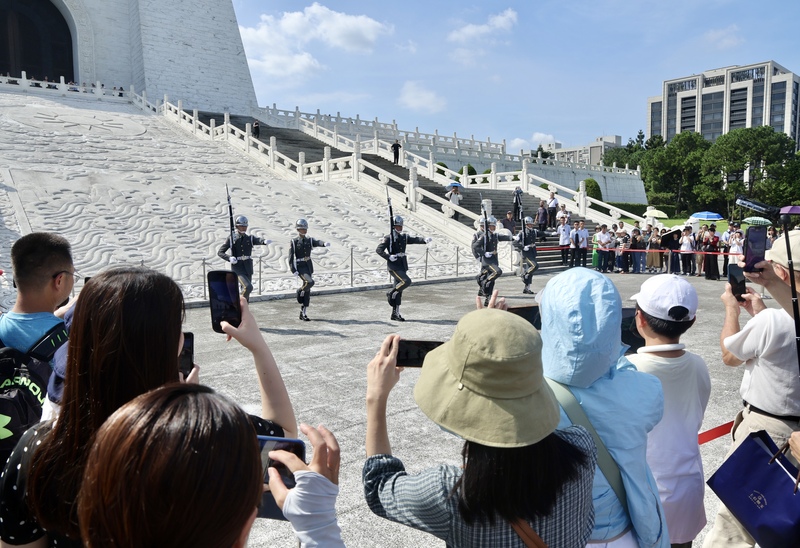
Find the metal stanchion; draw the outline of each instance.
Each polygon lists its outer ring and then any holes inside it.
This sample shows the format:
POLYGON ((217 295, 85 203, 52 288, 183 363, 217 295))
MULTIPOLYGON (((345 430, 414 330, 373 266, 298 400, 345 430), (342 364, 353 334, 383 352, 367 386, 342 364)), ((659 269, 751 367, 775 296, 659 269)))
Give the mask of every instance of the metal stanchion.
POLYGON ((425 259, 424 278, 426 280, 427 280, 428 268, 428 257, 429 251, 427 247, 426 248, 425 259))
POLYGON ((459 248, 460 247, 456 246, 456 259, 455 274, 456 278, 458 277, 459 267, 459 248))
POLYGON ((350 250, 350 287, 354 287, 354 255, 353 248, 351 245, 350 250))
POLYGON ((263 295, 262 288, 262 282, 263 278, 262 273, 262 257, 259 256, 259 295, 263 295))

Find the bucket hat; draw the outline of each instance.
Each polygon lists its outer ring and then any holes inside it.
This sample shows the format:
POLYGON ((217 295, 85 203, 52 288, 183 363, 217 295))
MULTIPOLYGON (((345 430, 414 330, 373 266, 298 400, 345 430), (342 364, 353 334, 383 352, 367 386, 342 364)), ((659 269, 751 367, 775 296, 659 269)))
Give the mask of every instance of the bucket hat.
POLYGON ((560 418, 560 409, 554 394, 543 378, 541 356, 541 338, 531 324, 514 314, 496 309, 484 309, 470 312, 460 320, 451 339, 427 354, 414 393, 415 399, 421 410, 433 421, 447 430, 467 440, 494 447, 522 447, 537 443, 555 430, 560 418))

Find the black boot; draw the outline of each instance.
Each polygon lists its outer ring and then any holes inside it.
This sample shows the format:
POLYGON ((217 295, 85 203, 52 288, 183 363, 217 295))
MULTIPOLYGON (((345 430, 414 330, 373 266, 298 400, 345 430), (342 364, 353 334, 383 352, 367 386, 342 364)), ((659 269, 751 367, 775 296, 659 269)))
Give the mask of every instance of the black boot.
POLYGON ((401 322, 405 321, 405 320, 396 309, 393 309, 391 317, 391 320, 395 321, 399 321, 401 322))
POLYGON ((299 319, 303 321, 310 321, 306 313, 306 307, 301 307, 300 316, 299 314, 299 319))

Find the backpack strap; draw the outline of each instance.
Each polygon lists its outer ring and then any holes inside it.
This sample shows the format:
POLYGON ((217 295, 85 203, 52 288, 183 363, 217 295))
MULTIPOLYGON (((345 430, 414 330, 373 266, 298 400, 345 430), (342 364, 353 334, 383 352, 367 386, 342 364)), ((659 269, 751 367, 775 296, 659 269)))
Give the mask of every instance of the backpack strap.
POLYGON ((28 351, 26 356, 45 362, 50 362, 58 349, 68 340, 68 332, 65 324, 63 321, 56 324, 41 337, 28 351))

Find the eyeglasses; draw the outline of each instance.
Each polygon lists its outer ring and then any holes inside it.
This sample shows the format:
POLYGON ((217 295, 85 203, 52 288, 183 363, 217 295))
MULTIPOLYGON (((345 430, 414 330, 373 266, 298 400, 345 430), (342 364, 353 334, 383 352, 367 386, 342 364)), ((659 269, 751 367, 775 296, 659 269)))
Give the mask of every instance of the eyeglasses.
POLYGON ((76 282, 80 276, 77 272, 73 271, 62 270, 57 272, 52 275, 52 279, 56 279, 59 275, 64 274, 71 274, 76 282))

